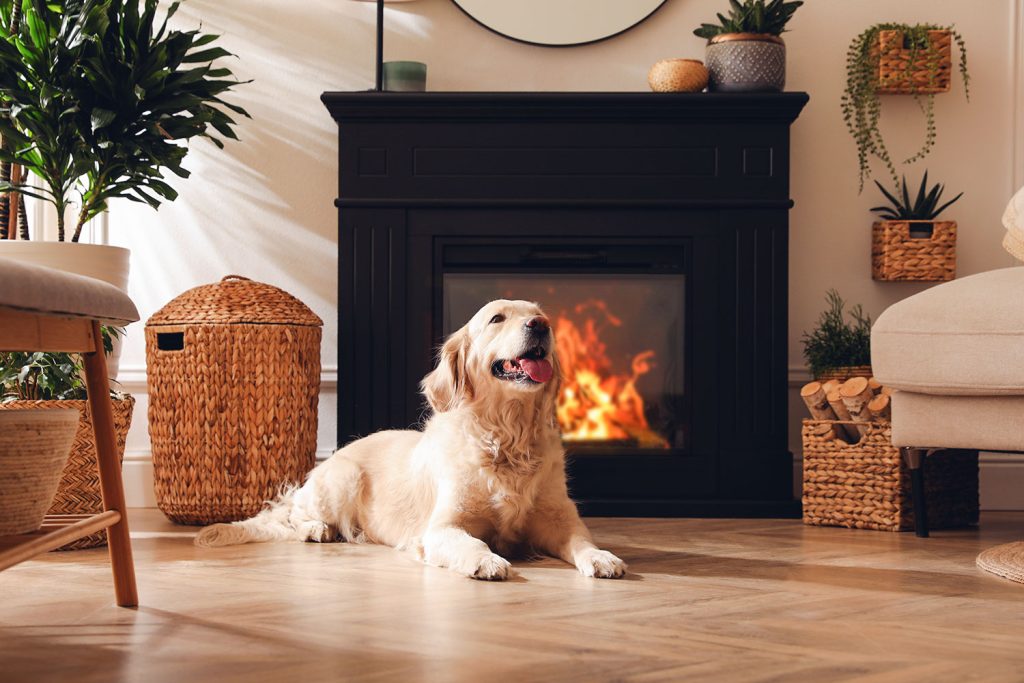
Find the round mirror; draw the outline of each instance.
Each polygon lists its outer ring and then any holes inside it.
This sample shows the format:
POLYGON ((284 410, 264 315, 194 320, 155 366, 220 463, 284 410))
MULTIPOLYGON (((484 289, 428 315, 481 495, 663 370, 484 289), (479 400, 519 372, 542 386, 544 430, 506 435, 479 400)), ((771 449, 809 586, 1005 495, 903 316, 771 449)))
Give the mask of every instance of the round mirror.
POLYGON ((453 0, 457 6, 473 19, 490 30, 510 39, 532 44, 548 46, 571 46, 595 42, 615 36, 639 24, 664 4, 664 0, 453 0))

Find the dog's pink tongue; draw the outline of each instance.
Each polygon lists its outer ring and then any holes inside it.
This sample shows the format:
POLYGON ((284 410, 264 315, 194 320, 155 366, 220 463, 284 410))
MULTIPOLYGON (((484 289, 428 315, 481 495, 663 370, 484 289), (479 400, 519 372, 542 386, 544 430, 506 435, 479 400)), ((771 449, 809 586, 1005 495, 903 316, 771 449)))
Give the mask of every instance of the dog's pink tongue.
POLYGON ((553 370, 549 361, 545 359, 536 359, 520 358, 518 361, 523 371, 534 381, 540 383, 546 382, 553 376, 553 370))

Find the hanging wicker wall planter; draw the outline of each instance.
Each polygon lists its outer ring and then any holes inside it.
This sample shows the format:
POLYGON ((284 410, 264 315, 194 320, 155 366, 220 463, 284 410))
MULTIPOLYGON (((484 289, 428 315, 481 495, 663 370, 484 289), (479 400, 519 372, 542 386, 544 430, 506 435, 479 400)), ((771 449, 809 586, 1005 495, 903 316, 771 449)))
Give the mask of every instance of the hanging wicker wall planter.
MULTIPOLYGON (((53 515, 97 514, 103 511, 102 495, 100 487, 95 441, 87 400, 64 400, 34 401, 24 400, 0 404, 0 411, 27 410, 43 409, 48 410, 77 409, 79 418, 69 456, 62 473, 56 495, 47 513, 53 515)), ((112 401, 118 457, 123 460, 127 434, 131 423, 135 401, 133 397, 126 395, 112 401)), ((80 550, 106 545, 106 531, 102 530, 61 547, 57 550, 80 550)))
POLYGON ((951 89, 952 59, 952 33, 947 30, 937 30, 927 31, 929 46, 912 49, 905 45, 904 32, 896 30, 880 30, 878 34, 878 92, 885 94, 930 94, 947 92, 951 89))
POLYGON ((956 248, 957 226, 956 221, 878 221, 873 224, 872 239, 872 278, 881 281, 952 281, 956 274, 956 248))
POLYGON ((300 482, 315 463, 322 320, 300 301, 276 287, 229 275, 222 282, 189 290, 167 304, 150 318, 146 326, 146 347, 149 383, 149 431, 152 444, 155 490, 158 506, 172 521, 191 525, 233 521, 250 517, 285 484, 300 482))

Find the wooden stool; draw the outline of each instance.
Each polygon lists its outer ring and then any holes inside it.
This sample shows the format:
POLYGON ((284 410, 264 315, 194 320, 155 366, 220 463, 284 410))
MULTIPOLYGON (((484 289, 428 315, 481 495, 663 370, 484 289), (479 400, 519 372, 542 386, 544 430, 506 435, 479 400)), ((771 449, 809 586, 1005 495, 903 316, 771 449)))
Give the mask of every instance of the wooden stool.
POLYGON ((95 438, 104 511, 94 515, 48 516, 41 529, 33 533, 0 537, 0 571, 106 528, 117 603, 121 607, 135 607, 138 601, 120 465, 117 453, 110 390, 100 328, 100 322, 121 326, 140 319, 135 306, 123 292, 104 282, 43 267, 24 264, 0 257, 0 350, 23 351, 70 352, 83 353, 87 391, 95 438))

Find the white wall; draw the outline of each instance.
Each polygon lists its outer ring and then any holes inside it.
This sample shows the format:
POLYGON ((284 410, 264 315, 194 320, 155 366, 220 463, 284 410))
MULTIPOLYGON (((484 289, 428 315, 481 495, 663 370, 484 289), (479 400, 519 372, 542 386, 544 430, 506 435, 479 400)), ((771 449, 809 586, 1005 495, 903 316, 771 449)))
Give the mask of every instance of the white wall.
MULTIPOLYGON (((230 143, 222 153, 205 141, 195 143, 185 165, 194 172, 191 180, 174 182, 182 196, 157 212, 128 203, 115 204, 110 214, 111 242, 133 249, 132 294, 145 317, 183 290, 236 272, 281 286, 309 304, 324 320, 324 391, 321 404, 320 448, 326 453, 334 442, 336 318, 336 127, 317 98, 323 90, 367 90, 373 81, 373 4, 347 1, 188 0, 174 19, 180 28, 202 23, 206 30, 223 35, 222 43, 239 57, 231 64, 240 77, 254 79, 233 98, 254 116, 239 125, 240 143, 230 143)), ((869 269, 870 207, 877 203, 873 192, 857 196, 856 155, 839 113, 846 46, 865 26, 882 21, 954 23, 968 41, 972 100, 966 104, 958 81, 953 93, 937 97, 938 146, 925 163, 933 178, 966 195, 948 214, 960 222, 960 275, 1013 264, 1000 247, 999 217, 1014 187, 1024 181, 1024 130, 1014 127, 1021 113, 1019 21, 1021 0, 810 0, 798 11, 786 38, 789 51, 789 89, 809 91, 812 99, 793 130, 790 362, 793 383, 805 378, 798 337, 816 320, 825 290, 832 286, 875 316, 891 303, 923 289, 924 285, 872 282, 869 269)), ((386 7, 386 58, 426 61, 431 90, 645 90, 648 66, 662 57, 703 57, 703 42, 691 34, 692 28, 722 9, 725 0, 671 0, 643 25, 606 43, 567 49, 538 48, 505 40, 479 27, 447 0, 421 0, 386 7)), ((892 97, 885 103, 884 128, 895 153, 912 154, 925 129, 911 99, 892 97)), ((143 395, 130 440, 127 469, 133 504, 151 502, 143 395)), ((122 383, 137 396, 145 392, 145 363, 141 324, 130 329, 123 359, 122 383)), ((988 507, 1024 504, 1012 491, 998 492, 993 479, 984 483, 983 501, 988 507)), ((999 482, 1024 481, 1024 460, 1000 469, 999 482)), ((792 434, 797 454, 799 410, 794 409, 792 434)))

